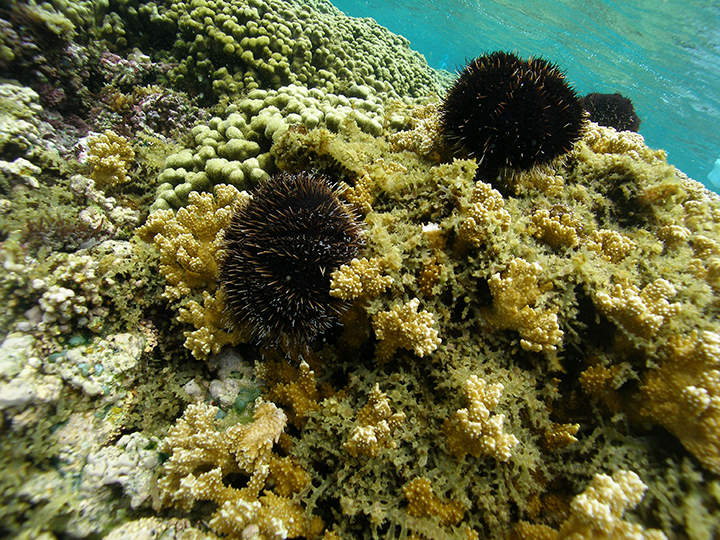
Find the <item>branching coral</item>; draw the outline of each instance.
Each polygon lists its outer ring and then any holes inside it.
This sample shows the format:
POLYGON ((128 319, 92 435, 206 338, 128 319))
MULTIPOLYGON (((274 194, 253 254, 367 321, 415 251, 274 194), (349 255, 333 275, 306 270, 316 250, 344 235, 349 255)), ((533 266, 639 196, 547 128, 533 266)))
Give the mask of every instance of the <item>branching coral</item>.
POLYGON ((442 143, 439 109, 441 105, 437 102, 426 105, 417 106, 411 110, 409 118, 412 129, 393 134, 388 138, 396 149, 411 150, 421 156, 436 160, 439 158, 438 148, 442 143))
POLYGON ((491 415, 491 411, 498 405, 504 388, 502 384, 496 384, 488 385, 484 379, 471 375, 464 383, 463 391, 468 404, 468 408, 459 409, 443 422, 442 429, 446 436, 450 453, 461 460, 468 454, 477 457, 481 455, 489 455, 500 461, 507 461, 511 455, 511 449, 519 442, 515 435, 504 433, 503 426, 505 416, 501 414, 495 414, 491 415))
POLYGON ((435 320, 432 314, 425 310, 418 312, 419 300, 415 298, 409 302, 395 306, 389 311, 377 313, 374 317, 372 323, 376 336, 379 341, 376 352, 378 359, 382 361, 389 359, 399 347, 412 350, 417 356, 422 357, 434 351, 442 341, 438 336, 438 331, 434 328, 435 320))
MULTIPOLYGON (((270 472, 273 446, 283 432, 287 420, 285 414, 273 404, 260 401, 256 405, 253 422, 247 425, 235 424, 223 432, 217 430, 217 408, 203 404, 189 405, 184 414, 160 445, 160 451, 171 455, 164 465, 164 474, 158 482, 160 501, 165 506, 172 504, 188 512, 198 501, 212 501, 219 506, 207 524, 214 533, 227 535, 231 538, 256 538, 260 540, 281 539, 306 535, 315 536, 323 526, 320 521, 306 519, 302 506, 290 498, 266 491, 260 496, 270 472), (226 477, 234 472, 248 476, 247 486, 236 488, 227 483, 226 477)), ((273 467, 276 476, 285 470, 295 474, 295 470, 273 467)), ((290 479, 288 487, 296 483, 290 479)))
POLYGON ((434 516, 438 517, 442 525, 455 525, 461 521, 464 513, 464 509, 461 503, 457 501, 443 501, 433 492, 430 480, 424 477, 417 477, 406 484, 403 488, 403 492, 408 502, 408 512, 411 516, 420 517, 427 517, 434 516))
POLYGON ((479 181, 475 185, 470 201, 471 206, 468 210, 466 217, 460 228, 459 236, 477 247, 483 244, 489 236, 508 230, 511 220, 510 214, 504 208, 505 202, 501 194, 489 184, 479 181))
POLYGON ((135 153, 127 139, 108 130, 103 134, 88 138, 88 163, 93 167, 91 177, 99 188, 104 189, 111 188, 126 183, 130 180, 127 173, 135 158, 135 153))
POLYGON ((659 367, 649 372, 641 388, 643 398, 641 412, 644 417, 649 418, 662 425, 675 434, 688 450, 708 468, 716 473, 720 473, 720 371, 720 335, 713 332, 694 332, 686 336, 673 336, 663 354, 659 367))
POLYGON ((386 288, 393 284, 393 277, 382 274, 383 268, 383 263, 381 259, 375 258, 369 260, 364 257, 360 259, 355 258, 348 264, 343 265, 331 274, 330 295, 345 300, 353 300, 363 296, 371 298, 378 296, 384 292, 386 288))
POLYGON ((542 266, 538 263, 531 264, 522 259, 516 258, 509 262, 505 271, 492 275, 488 282, 493 298, 493 310, 488 317, 489 321, 499 329, 513 329, 518 331, 521 337, 520 343, 523 349, 536 352, 545 351, 555 351, 563 338, 563 332, 559 327, 557 309, 543 309, 539 307, 530 307, 538 301, 546 286, 537 281, 543 270, 542 266))
POLYGON ((185 306, 180 308, 177 319, 181 322, 193 324, 197 330, 183 332, 186 339, 184 346, 190 350, 195 358, 205 360, 211 354, 216 354, 227 344, 235 345, 249 339, 240 329, 226 329, 223 319, 224 297, 222 290, 217 290, 214 296, 203 290, 203 306, 193 300, 189 301, 185 306))
POLYGON ((678 303, 670 303, 668 299, 676 295, 676 291, 672 284, 664 279, 657 279, 640 290, 637 286, 631 284, 626 280, 622 280, 614 285, 609 292, 599 291, 595 293, 595 302, 599 310, 629 333, 642 338, 651 338, 655 336, 665 321, 679 313, 682 305, 678 303))
POLYGON ((633 538, 639 540, 666 540, 666 536, 661 531, 654 529, 646 530, 639 525, 623 520, 625 511, 636 507, 643 497, 647 487, 634 472, 621 470, 614 473, 611 477, 604 474, 596 474, 584 492, 574 498, 571 504, 571 516, 561 527, 557 540, 583 540, 591 538, 595 540, 621 540, 633 538))
POLYGON ((598 253, 607 260, 614 263, 618 263, 627 257, 636 248, 636 244, 629 238, 622 234, 616 231, 607 229, 601 229, 592 232, 588 238, 586 244, 588 249, 598 253))
POLYGON ((356 419, 358 424, 354 429, 348 441, 344 442, 344 447, 354 458, 361 454, 371 457, 377 457, 380 448, 393 448, 397 446, 392 437, 392 433, 405 420, 405 414, 401 412, 393 413, 390 407, 390 402, 386 395, 382 393, 377 383, 370 394, 367 404, 358 411, 356 419))
POLYGON ((553 213, 546 209, 536 210, 532 217, 532 222, 535 228, 533 232, 534 236, 553 247, 574 247, 578 245, 579 241, 578 230, 581 230, 581 224, 571 214, 563 212, 553 213))
POLYGON ((250 196, 229 185, 218 185, 215 189, 215 194, 192 192, 188 195, 189 204, 178 211, 176 216, 172 210, 159 210, 150 215, 145 225, 137 229, 137 234, 146 241, 154 241, 160 252, 160 269, 167 281, 164 297, 170 300, 177 300, 188 295, 192 290, 214 288, 218 272, 217 256, 223 241, 223 231, 230 222, 235 205, 241 204, 250 196))

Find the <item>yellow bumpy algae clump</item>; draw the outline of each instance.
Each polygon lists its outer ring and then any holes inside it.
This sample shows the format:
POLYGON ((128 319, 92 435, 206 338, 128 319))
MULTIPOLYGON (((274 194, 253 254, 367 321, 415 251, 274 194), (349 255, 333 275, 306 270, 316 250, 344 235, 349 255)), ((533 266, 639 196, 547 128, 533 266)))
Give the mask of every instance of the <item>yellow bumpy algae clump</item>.
MULTIPOLYGON (((273 404, 259 401, 256 405, 253 421, 246 425, 236 424, 223 431, 217 429, 217 408, 204 404, 189 405, 184 414, 161 444, 160 451, 170 455, 163 467, 163 475, 158 482, 160 502, 164 506, 173 505, 187 512, 198 502, 212 500, 218 507, 207 524, 213 532, 232 538, 255 538, 267 540, 317 534, 322 525, 318 520, 307 520, 302 507, 290 497, 282 496, 265 489, 273 458, 272 447, 283 432, 287 421, 285 414, 273 404), (247 485, 242 488, 233 487, 227 479, 232 473, 248 476, 247 485)), ((296 474, 290 469, 274 466, 275 475, 284 470, 296 474)))
POLYGON ((512 449, 519 441, 514 435, 503 432, 504 415, 491 413, 499 403, 504 388, 502 384, 487 385, 485 380, 472 374, 464 383, 463 391, 468 404, 467 408, 459 409, 444 421, 442 428, 447 438, 449 451, 457 458, 463 459, 468 453, 477 458, 481 455, 488 455, 500 461, 506 461, 510 458, 512 449))
POLYGON ((135 153, 127 139, 108 130, 103 134, 88 138, 88 163, 92 168, 91 176, 98 188, 103 189, 111 188, 129 182, 128 172, 135 159, 135 153))
POLYGON ((240 204, 248 195, 229 185, 218 185, 215 189, 215 195, 208 193, 191 192, 188 196, 189 204, 178 211, 177 215, 171 210, 159 210, 150 215, 146 223, 137 230, 137 234, 146 241, 153 241, 160 252, 160 269, 167 281, 164 297, 170 300, 178 300, 188 295, 192 290, 213 289, 218 273, 218 253, 222 246, 223 238, 223 231, 229 224, 236 204, 240 204))
POLYGON ((435 320, 432 314, 425 310, 418 312, 419 300, 415 298, 409 302, 395 306, 389 311, 378 313, 373 320, 373 326, 376 336, 379 341, 376 354, 380 360, 388 360, 398 348, 411 349, 417 356, 422 357, 435 351, 442 340, 438 336, 438 331, 434 328, 435 320))
POLYGON ((390 407, 390 403, 386 395, 382 393, 377 383, 370 394, 367 404, 357 412, 357 421, 359 425, 355 427, 348 441, 344 442, 344 447, 354 458, 361 454, 371 457, 376 457, 381 447, 386 448, 394 448, 398 445, 392 438, 393 431, 405 420, 405 414, 401 412, 393 413, 390 407))
POLYGON ((363 296, 372 298, 381 294, 393 283, 393 277, 382 274, 383 264, 379 258, 369 259, 363 258, 359 259, 355 258, 348 264, 342 266, 332 274, 330 295, 345 300, 353 300, 363 296))
POLYGON ((562 341, 563 332, 559 327, 556 309, 542 309, 538 307, 531 307, 540 299, 545 287, 537 281, 543 270, 542 266, 538 263, 531 264, 522 259, 512 259, 504 272, 494 274, 488 282, 493 298, 493 311, 488 317, 491 323, 500 329, 513 329, 518 331, 521 337, 520 343, 523 349, 537 352, 544 351, 548 352, 555 351, 562 341))

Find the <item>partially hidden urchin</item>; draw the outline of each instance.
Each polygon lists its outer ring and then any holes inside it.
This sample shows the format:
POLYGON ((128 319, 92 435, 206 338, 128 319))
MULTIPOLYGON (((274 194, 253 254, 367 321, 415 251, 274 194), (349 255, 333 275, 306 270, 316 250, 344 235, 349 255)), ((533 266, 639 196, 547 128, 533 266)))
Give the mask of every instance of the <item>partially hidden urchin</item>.
POLYGON ((351 207, 340 200, 338 190, 325 176, 307 172, 279 173, 258 187, 249 202, 238 208, 225 234, 224 254, 220 272, 220 280, 226 295, 226 308, 232 319, 254 337, 295 348, 309 342, 332 326, 338 316, 345 308, 343 301, 330 296, 330 274, 342 265, 350 262, 363 244, 363 233, 359 219, 351 207))
POLYGON ((495 172, 505 167, 518 170, 528 169, 535 165, 549 162, 556 157, 570 151, 574 143, 581 137, 585 122, 584 108, 574 89, 568 85, 562 71, 555 65, 541 58, 522 59, 510 53, 496 52, 477 58, 468 64, 446 96, 441 108, 441 129, 445 140, 452 147, 459 148, 470 157, 476 158, 482 169, 495 172))

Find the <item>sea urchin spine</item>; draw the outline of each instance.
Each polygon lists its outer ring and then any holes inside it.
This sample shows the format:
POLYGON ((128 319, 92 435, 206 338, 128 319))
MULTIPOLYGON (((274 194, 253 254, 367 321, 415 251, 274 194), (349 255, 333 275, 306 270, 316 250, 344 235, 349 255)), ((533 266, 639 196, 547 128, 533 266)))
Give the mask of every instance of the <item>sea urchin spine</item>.
POLYGON ((358 218, 352 209, 339 199, 337 190, 325 176, 304 172, 295 174, 281 173, 272 177, 255 191, 251 200, 237 210, 225 235, 224 257, 219 277, 226 294, 226 303, 229 314, 255 337, 275 341, 294 348, 308 342, 329 328, 345 307, 342 301, 330 296, 330 274, 342 265, 350 262, 363 244, 363 232, 358 218))
POLYGON ((451 146, 462 148, 469 157, 475 157, 482 168, 494 172, 504 167, 522 170, 547 162, 571 150, 573 145, 581 136, 585 120, 583 107, 575 91, 566 82, 563 72, 555 65, 541 58, 521 59, 510 53, 496 52, 475 59, 464 69, 444 100, 441 111, 441 128, 445 139, 451 146))

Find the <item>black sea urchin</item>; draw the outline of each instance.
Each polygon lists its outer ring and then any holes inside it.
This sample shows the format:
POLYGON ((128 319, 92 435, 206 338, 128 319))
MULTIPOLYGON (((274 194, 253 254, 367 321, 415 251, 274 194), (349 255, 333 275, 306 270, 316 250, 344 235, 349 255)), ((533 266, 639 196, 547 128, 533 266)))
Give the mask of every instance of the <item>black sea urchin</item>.
POLYGON ((638 132, 640 124, 640 119, 635 112, 634 107, 630 99, 625 97, 618 93, 611 94, 591 93, 583 97, 582 101, 584 108, 588 111, 590 120, 604 126, 612 127, 619 131, 628 130, 638 132))
POLYGON ((573 88, 568 85, 561 70, 555 65, 541 58, 532 58, 526 61, 506 52, 496 52, 475 59, 464 69, 444 100, 441 111, 441 128, 445 139, 452 146, 459 146, 471 157, 476 157, 483 170, 496 171, 502 168, 525 169, 546 162, 569 151, 582 134, 585 113, 582 105, 573 88))
POLYGON ((344 308, 343 302, 330 296, 330 273, 355 257, 363 242, 361 225, 353 210, 339 199, 337 190, 326 177, 306 172, 296 174, 282 173, 272 177, 254 192, 252 200, 237 210, 225 235, 224 257, 219 277, 225 290, 227 308, 232 317, 255 337, 295 347, 306 343, 329 328, 344 308))

